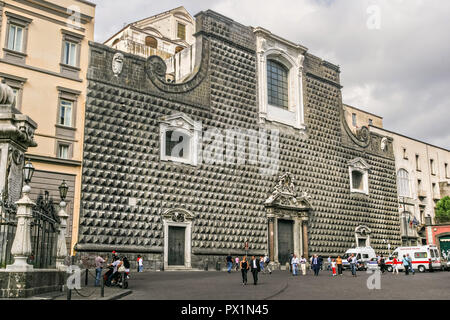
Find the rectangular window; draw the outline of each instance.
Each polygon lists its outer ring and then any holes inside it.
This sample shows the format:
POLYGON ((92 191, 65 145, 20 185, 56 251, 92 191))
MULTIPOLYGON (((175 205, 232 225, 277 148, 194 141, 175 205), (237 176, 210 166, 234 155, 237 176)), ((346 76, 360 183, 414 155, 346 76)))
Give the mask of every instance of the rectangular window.
POLYGON ((186 25, 179 23, 178 22, 177 29, 177 36, 179 39, 186 40, 186 25))
POLYGON ((14 51, 21 52, 22 52, 23 46, 23 37, 24 31, 22 27, 15 25, 11 24, 9 30, 8 40, 8 44, 7 48, 14 51))
POLYGON ((352 115, 352 124, 355 128, 356 126, 357 123, 356 122, 356 115, 354 112, 352 115))
POLYGON ((430 159, 430 170, 432 175, 435 175, 434 163, 434 159, 430 159))
POLYGON ((71 127, 72 125, 72 116, 73 102, 65 100, 61 100, 60 102, 59 119, 59 124, 65 126, 71 127))
POLYGON ((414 254, 415 258, 427 258, 427 253, 425 252, 415 252, 414 254))
POLYGON ((58 147, 58 155, 57 153, 58 158, 64 159, 68 159, 69 157, 69 146, 67 145, 60 144, 58 147))
POLYGON ((72 66, 77 66, 77 44, 72 42, 66 41, 64 41, 64 52, 63 63, 72 66))
POLYGON ((403 159, 407 160, 408 159, 407 154, 407 149, 405 148, 403 148, 403 159))
POLYGON ((421 171, 420 166, 420 158, 418 154, 417 153, 415 157, 416 159, 416 171, 421 171))
POLYGON ((445 163, 444 166, 445 177, 448 178, 449 178, 448 167, 448 163, 445 163))

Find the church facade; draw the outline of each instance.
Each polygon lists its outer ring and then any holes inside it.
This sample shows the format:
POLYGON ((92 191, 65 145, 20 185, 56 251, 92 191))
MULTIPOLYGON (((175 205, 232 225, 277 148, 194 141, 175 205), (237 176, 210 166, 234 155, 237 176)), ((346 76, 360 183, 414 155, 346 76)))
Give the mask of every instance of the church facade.
POLYGON ((145 58, 118 51, 101 44, 91 42, 85 124, 81 211, 76 251, 82 254, 117 251, 131 255, 143 254, 150 268, 181 269, 212 267, 227 255, 270 255, 270 260, 283 265, 291 252, 306 256, 313 254, 337 256, 354 246, 372 246, 378 254, 388 254, 388 245, 395 247, 401 244, 394 157, 391 139, 362 128, 354 134, 345 121, 342 103, 339 67, 310 54, 307 48, 279 37, 264 29, 245 26, 210 10, 196 14, 196 66, 193 73, 182 83, 166 82, 166 65, 160 57, 145 58))

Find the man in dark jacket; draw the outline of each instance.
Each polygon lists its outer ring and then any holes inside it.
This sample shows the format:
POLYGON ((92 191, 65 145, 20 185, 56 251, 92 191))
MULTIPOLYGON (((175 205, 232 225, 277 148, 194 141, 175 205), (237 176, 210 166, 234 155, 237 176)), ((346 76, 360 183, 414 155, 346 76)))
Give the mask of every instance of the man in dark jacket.
POLYGON ((258 274, 260 271, 260 264, 258 260, 256 260, 255 256, 252 256, 252 258, 250 262, 250 266, 254 281, 254 285, 257 285, 258 279, 258 274))
POLYGON ((315 254, 312 258, 311 264, 312 268, 314 271, 314 275, 317 276, 319 275, 320 265, 320 260, 318 256, 316 255, 315 254))

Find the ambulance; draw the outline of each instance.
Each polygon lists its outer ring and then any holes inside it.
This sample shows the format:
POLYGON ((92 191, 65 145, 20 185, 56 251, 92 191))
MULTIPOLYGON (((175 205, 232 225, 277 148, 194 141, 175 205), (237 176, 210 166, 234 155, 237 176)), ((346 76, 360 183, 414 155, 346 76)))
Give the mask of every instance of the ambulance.
POLYGON ((434 245, 428 245, 424 246, 397 247, 386 262, 387 271, 392 272, 393 268, 393 259, 394 257, 398 260, 397 267, 399 271, 404 270, 403 262, 403 256, 408 254, 412 261, 413 268, 420 272, 424 272, 429 269, 430 263, 430 259, 432 266, 433 270, 437 270, 441 269, 441 259, 440 254, 438 248, 434 245))
POLYGON ((348 249, 342 257, 342 264, 344 269, 348 269, 350 268, 350 264, 347 259, 353 254, 356 258, 358 262, 358 270, 365 269, 367 268, 365 266, 367 262, 368 262, 373 258, 377 257, 376 256, 374 249, 369 246, 367 247, 359 247, 348 249))

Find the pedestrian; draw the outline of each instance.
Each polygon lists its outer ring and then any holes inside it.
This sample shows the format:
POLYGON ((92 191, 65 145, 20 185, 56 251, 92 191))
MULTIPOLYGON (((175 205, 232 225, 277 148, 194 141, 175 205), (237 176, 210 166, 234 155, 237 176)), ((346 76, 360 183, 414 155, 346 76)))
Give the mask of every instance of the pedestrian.
POLYGON ((123 257, 123 260, 122 260, 124 268, 126 269, 124 271, 126 275, 127 280, 128 278, 129 280, 130 267, 130 263, 128 259, 126 258, 128 257, 123 257))
POLYGON ((240 269, 241 269, 243 285, 247 285, 247 274, 249 267, 248 261, 246 256, 244 256, 241 261, 240 264, 240 269))
POLYGON ((230 273, 231 273, 232 265, 232 259, 231 252, 226 258, 227 268, 227 272, 230 273))
POLYGON ((289 259, 289 272, 292 273, 292 265, 293 253, 291 253, 289 259))
POLYGON ((235 261, 235 270, 238 271, 239 271, 239 258, 240 257, 236 256, 235 261))
POLYGON ((332 259, 331 264, 331 268, 333 277, 336 276, 336 263, 335 259, 332 259))
POLYGON ((301 259, 299 260, 300 268, 301 266, 302 275, 306 275, 306 266, 307 260, 303 257, 305 256, 301 256, 301 259))
POLYGON ((317 255, 315 254, 312 258, 312 268, 314 271, 314 275, 317 276, 319 275, 320 265, 319 259, 317 255))
POLYGON ((409 262, 406 258, 406 255, 403 255, 402 263, 404 267, 405 271, 405 275, 408 275, 409 273, 409 262))
POLYGON ((256 256, 252 256, 252 260, 250 262, 250 266, 253 277, 254 283, 254 285, 257 285, 258 279, 258 274, 260 271, 260 265, 255 257, 256 256))
POLYGON ((267 253, 264 258, 265 268, 269 273, 270 275, 272 272, 272 271, 270 267, 270 259, 267 253))
POLYGON ((381 255, 380 260, 380 270, 383 274, 385 271, 385 260, 383 256, 384 255, 381 255))
POLYGON ((432 264, 432 260, 430 257, 429 262, 429 272, 433 272, 434 271, 433 268, 432 264))
POLYGON ((102 256, 99 255, 95 258, 96 272, 95 286, 100 286, 100 280, 103 267, 106 260, 104 260, 102 256))
POLYGON ((330 271, 331 269, 331 264, 332 260, 330 255, 327 259, 328 264, 327 265, 327 270, 330 271))
POLYGON ((342 275, 342 269, 343 271, 342 263, 342 259, 339 255, 336 260, 336 262, 338 270, 338 274, 341 275, 342 275))
POLYGON ((298 265, 299 261, 295 254, 293 255, 292 264, 292 271, 293 269, 292 273, 294 277, 295 276, 297 275, 298 265))
POLYGON ((415 275, 415 272, 413 266, 412 260, 409 254, 407 254, 406 257, 407 261, 408 259, 409 268, 412 274, 415 275))
POLYGON ((320 270, 323 270, 323 257, 321 256, 319 256, 319 260, 320 270))
POLYGON ((356 274, 356 270, 357 260, 356 256, 352 253, 350 259, 350 265, 352 273, 352 276, 354 277, 358 276, 356 274))
POLYGON ((395 274, 395 273, 398 274, 398 261, 396 257, 394 257, 393 260, 392 265, 393 265, 392 269, 393 267, 392 273, 395 274))
POLYGON ((138 258, 138 272, 143 272, 143 260, 142 256, 139 255, 138 258))
POLYGON ((260 256, 260 261, 259 259, 260 267, 261 271, 264 272, 264 257, 262 256, 260 256))

